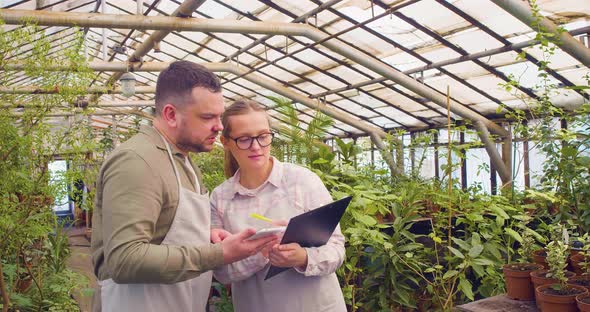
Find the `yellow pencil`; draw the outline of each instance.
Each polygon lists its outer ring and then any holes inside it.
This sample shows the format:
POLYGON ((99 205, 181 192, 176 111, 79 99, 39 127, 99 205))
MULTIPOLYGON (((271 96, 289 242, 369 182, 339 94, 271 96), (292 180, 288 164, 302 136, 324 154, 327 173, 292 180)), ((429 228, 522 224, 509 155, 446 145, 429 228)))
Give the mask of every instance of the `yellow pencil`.
POLYGON ((253 213, 252 214, 251 212, 250 217, 264 221, 271 223, 274 221, 270 219, 259 214, 253 213))

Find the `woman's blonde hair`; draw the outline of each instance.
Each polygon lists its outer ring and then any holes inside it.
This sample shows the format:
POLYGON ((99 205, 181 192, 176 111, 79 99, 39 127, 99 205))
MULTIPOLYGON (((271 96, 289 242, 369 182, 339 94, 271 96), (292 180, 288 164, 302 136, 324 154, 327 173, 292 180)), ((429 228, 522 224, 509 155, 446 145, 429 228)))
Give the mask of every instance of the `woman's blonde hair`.
MULTIPOLYGON (((247 99, 240 99, 235 102, 226 108, 221 120, 223 127, 222 135, 226 140, 231 139, 230 136, 231 129, 229 121, 229 117, 239 115, 243 115, 252 112, 266 112, 263 106, 254 101, 247 99)), ((232 177, 236 172, 240 168, 235 158, 230 151, 226 150, 224 152, 224 173, 227 178, 232 177)), ((270 121, 267 114, 267 118, 270 126, 270 121)))

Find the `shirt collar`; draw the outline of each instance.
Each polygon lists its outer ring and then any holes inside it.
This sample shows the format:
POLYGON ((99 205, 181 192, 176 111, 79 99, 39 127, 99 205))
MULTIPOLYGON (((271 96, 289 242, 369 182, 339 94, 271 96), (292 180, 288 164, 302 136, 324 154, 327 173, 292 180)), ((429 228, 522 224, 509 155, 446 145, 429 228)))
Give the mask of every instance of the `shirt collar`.
MULTIPOLYGON (((166 137, 162 135, 161 137, 160 133, 152 126, 141 126, 140 131, 142 133, 148 136, 151 141, 156 145, 156 147, 162 150, 166 151, 166 146, 162 138, 166 139, 166 137)), ((183 156, 184 158, 184 154, 176 147, 176 145, 168 141, 171 151, 172 154, 178 156, 183 156)))
POLYGON ((239 183, 240 177, 240 169, 230 178, 231 188, 229 199, 233 199, 235 196, 237 194, 245 196, 255 196, 268 182, 277 188, 279 188, 283 176, 284 166, 282 162, 271 156, 273 166, 270 174, 266 181, 261 184, 258 188, 254 189, 248 189, 239 183))

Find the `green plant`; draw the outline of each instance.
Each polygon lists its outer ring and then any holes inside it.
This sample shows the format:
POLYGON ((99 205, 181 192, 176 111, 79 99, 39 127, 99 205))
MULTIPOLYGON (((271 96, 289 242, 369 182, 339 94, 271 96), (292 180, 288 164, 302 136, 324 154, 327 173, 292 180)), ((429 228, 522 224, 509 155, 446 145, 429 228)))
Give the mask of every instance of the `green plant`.
MULTIPOLYGON (((510 76, 510 81, 503 85, 506 91, 510 92, 528 108, 527 112, 517 109, 506 110, 506 116, 513 121, 515 137, 529 142, 531 150, 539 150, 546 158, 543 165, 540 192, 551 196, 547 210, 555 216, 556 221, 572 220, 580 231, 588 231, 590 227, 590 160, 587 153, 590 147, 589 102, 585 103, 580 107, 569 110, 555 104, 551 99, 556 98, 564 91, 549 74, 551 59, 555 53, 559 37, 544 28, 540 22, 543 17, 536 1, 531 1, 531 6, 535 20, 532 26, 536 31, 536 38, 540 43, 539 47, 543 53, 538 64, 538 81, 532 88, 539 97, 531 98, 518 92, 515 88, 519 83, 517 76, 510 76)), ((516 60, 525 60, 526 52, 522 51, 516 60)), ((589 86, 577 86, 569 89, 578 90, 585 90, 589 86)), ((585 75, 586 81, 590 82, 589 75, 585 75)), ((501 106, 498 111, 502 111, 506 106, 501 106)), ((559 32, 566 31, 560 27, 559 32)))
MULTIPOLYGON (((47 258, 42 246, 52 228, 55 217, 52 213, 53 200, 61 196, 64 189, 52 181, 48 169, 48 163, 57 155, 67 155, 94 138, 87 136, 83 138, 77 135, 88 134, 88 122, 64 122, 60 127, 47 122, 46 117, 53 110, 75 112, 72 105, 79 95, 85 92, 93 76, 87 67, 82 53, 83 33, 74 29, 69 32, 68 44, 60 45, 60 40, 48 40, 43 30, 33 25, 27 25, 10 31, 0 30, 0 68, 8 61, 18 61, 25 65, 22 76, 31 79, 42 89, 55 89, 59 84, 60 88, 58 94, 0 94, 0 102, 4 106, 0 113, 0 206, 0 232, 2 236, 0 243, 0 284, 2 310, 26 310, 28 305, 51 299, 52 294, 45 291, 50 273, 46 262, 47 258), (68 62, 73 71, 64 73, 48 71, 46 67, 68 62), (23 282, 32 280, 32 287, 16 287, 23 282), (31 49, 25 54, 17 48, 27 46, 31 49), (53 54, 48 53, 51 48, 59 51, 53 54), (10 273, 5 275, 4 268, 10 273)), ((7 71, 0 76, 0 85, 10 85, 16 73, 7 71)))
POLYGON ((561 241, 552 241, 546 246, 547 252, 547 256, 546 260, 549 266, 547 277, 554 278, 558 280, 559 284, 559 289, 565 287, 568 278, 567 278, 565 274, 565 270, 567 266, 567 256, 568 246, 561 241))
POLYGON ((202 172, 202 176, 203 182, 207 189, 211 191, 216 187, 225 181, 224 169, 224 152, 222 148, 215 147, 211 152, 205 153, 191 154, 193 162, 198 168, 203 168, 202 172))
POLYGON ((329 117, 317 111, 314 117, 309 123, 306 130, 303 130, 297 111, 291 101, 284 98, 269 96, 268 98, 275 103, 275 109, 287 118, 285 123, 281 127, 279 131, 280 135, 273 143, 273 154, 283 161, 308 165, 312 164, 312 159, 319 159, 315 156, 309 157, 312 153, 317 152, 318 148, 325 145, 321 140, 326 133, 326 129, 333 125, 333 120, 329 117))
POLYGON ((216 282, 215 281, 212 285, 219 295, 219 297, 214 297, 210 300, 213 303, 214 311, 219 312, 233 312, 234 309, 231 297, 228 292, 226 288, 223 284, 216 282))
POLYGON ((522 262, 527 263, 533 262, 532 261, 532 255, 534 250, 536 250, 535 240, 533 236, 530 232, 530 231, 525 230, 521 235, 522 239, 520 243, 520 247, 518 251, 518 252, 521 257, 522 262))
POLYGON ((64 229, 66 221, 60 221, 55 217, 54 227, 54 234, 50 234, 46 242, 46 255, 47 265, 50 270, 54 273, 59 273, 65 270, 66 266, 66 261, 70 254, 69 243, 67 234, 64 229))
POLYGON ((577 239, 582 245, 581 249, 578 253, 581 255, 583 260, 580 262, 580 266, 584 275, 590 275, 590 235, 586 232, 582 237, 578 237, 577 239))

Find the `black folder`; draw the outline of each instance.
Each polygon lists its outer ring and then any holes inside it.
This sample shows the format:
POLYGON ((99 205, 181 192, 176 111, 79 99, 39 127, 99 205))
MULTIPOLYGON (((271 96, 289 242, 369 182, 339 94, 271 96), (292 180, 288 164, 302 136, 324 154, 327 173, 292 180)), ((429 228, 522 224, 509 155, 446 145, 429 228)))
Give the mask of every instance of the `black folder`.
MULTIPOLYGON (((280 244, 298 243, 303 247, 318 247, 326 244, 333 233, 351 200, 353 196, 349 196, 294 217, 290 219, 280 244)), ((266 275, 265 280, 291 268, 276 267, 271 265, 266 275)))

